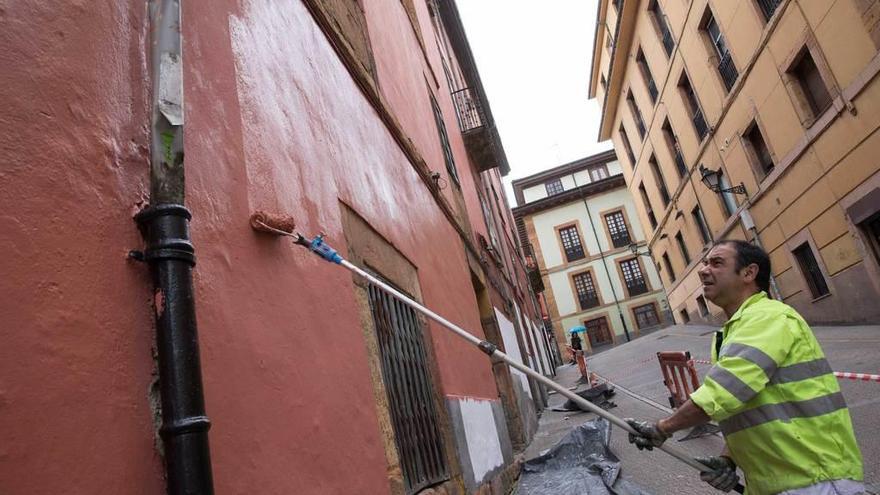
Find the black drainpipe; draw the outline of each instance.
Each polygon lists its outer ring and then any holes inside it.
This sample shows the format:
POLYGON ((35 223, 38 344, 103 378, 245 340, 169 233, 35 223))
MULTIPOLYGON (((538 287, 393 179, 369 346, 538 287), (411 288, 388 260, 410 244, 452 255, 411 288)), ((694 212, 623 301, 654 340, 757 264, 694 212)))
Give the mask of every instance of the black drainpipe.
POLYGON ((213 487, 208 436, 210 422, 205 412, 196 322, 192 272, 195 262, 194 249, 189 236, 190 213, 184 206, 183 101, 180 10, 180 0, 150 0, 153 91, 150 206, 134 216, 147 245, 145 252, 131 252, 132 257, 149 263, 154 286, 154 301, 162 425, 158 431, 163 441, 167 491, 168 495, 213 495, 213 487))

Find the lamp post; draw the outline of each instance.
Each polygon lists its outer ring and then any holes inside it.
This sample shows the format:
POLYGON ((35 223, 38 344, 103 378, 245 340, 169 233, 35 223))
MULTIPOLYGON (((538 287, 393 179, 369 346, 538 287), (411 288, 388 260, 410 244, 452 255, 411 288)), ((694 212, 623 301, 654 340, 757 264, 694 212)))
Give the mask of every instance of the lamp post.
MULTIPOLYGON (((760 240, 757 229, 749 212, 748 192, 742 182, 736 186, 724 188, 721 184, 721 173, 717 170, 710 169, 701 163, 699 167, 701 176, 701 180, 706 187, 712 191, 719 194, 731 193, 745 195, 747 199, 747 203, 741 207, 740 214, 740 219, 747 231, 751 231, 753 236, 752 241, 759 247, 763 249, 763 246, 760 240)), ((782 300, 781 295, 772 272, 769 277, 771 296, 778 300, 782 300)))

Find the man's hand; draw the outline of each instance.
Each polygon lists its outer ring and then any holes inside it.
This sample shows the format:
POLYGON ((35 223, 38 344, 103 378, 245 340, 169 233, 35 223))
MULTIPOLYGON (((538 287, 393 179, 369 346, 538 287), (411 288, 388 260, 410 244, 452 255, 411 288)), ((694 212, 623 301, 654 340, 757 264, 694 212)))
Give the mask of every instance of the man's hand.
POLYGON ((739 477, 736 471, 736 465, 732 459, 726 456, 714 456, 712 457, 704 457, 696 458, 697 461, 702 463, 712 469, 711 471, 705 471, 700 474, 701 479, 718 490, 728 492, 734 488, 739 481, 739 477))
POLYGON ((661 430, 656 422, 652 423, 644 421, 638 421, 631 418, 624 419, 639 435, 635 435, 630 433, 628 437, 630 443, 635 444, 639 450, 646 449, 651 451, 655 447, 661 446, 671 435, 661 430))

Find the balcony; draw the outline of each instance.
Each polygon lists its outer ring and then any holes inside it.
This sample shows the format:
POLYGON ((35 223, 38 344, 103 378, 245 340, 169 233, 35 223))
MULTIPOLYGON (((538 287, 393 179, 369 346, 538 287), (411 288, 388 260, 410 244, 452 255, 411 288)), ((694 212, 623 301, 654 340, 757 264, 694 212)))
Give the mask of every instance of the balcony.
POLYGON ((730 52, 728 50, 721 59, 718 65, 718 69, 727 91, 730 91, 738 77, 738 72, 733 62, 730 52))
POLYGON ((472 88, 465 88, 454 91, 451 96, 456 109, 457 120, 469 154, 480 173, 500 166, 501 175, 509 174, 509 166, 501 144, 500 137, 491 119, 484 110, 484 103, 479 91, 472 88))

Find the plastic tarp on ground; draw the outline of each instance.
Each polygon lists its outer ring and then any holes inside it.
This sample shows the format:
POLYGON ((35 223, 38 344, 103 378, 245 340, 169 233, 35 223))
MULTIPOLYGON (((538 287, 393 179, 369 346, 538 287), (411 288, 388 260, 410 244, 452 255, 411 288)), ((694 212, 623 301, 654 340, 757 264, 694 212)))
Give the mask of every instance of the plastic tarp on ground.
POLYGON ((558 443, 544 454, 528 461, 524 464, 515 495, 650 495, 649 493, 620 477, 620 461, 608 448, 611 432, 611 425, 607 420, 600 418, 585 423, 573 429, 558 443))

